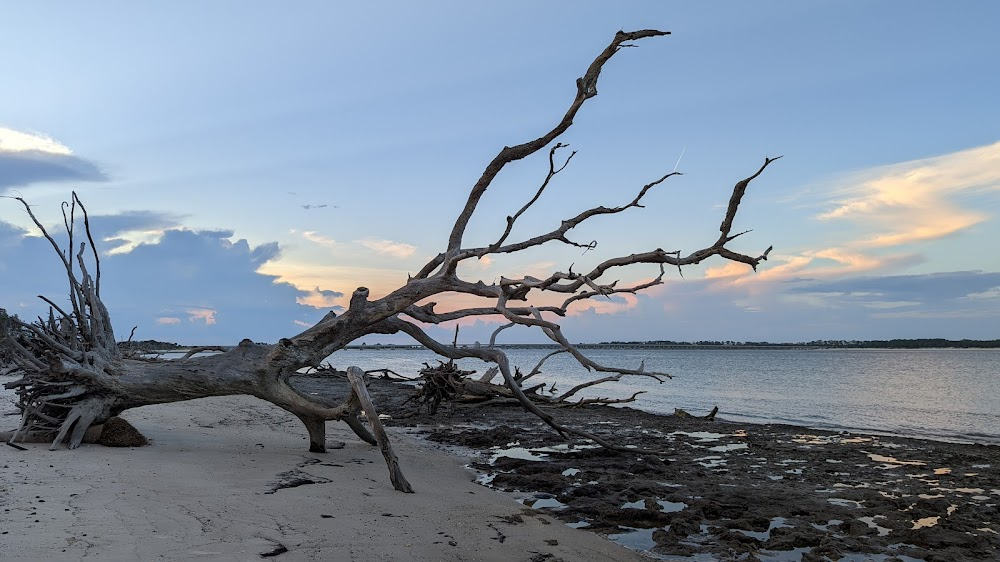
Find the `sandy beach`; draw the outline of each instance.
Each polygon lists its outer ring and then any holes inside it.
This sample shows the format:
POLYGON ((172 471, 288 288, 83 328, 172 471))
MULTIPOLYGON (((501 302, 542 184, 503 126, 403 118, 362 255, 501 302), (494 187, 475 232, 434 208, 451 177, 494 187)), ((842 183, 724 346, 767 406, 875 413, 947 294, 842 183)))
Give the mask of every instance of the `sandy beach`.
POLYGON ((305 430, 297 420, 274 406, 249 397, 225 397, 137 409, 124 414, 153 444, 142 448, 119 449, 87 444, 76 450, 49 451, 45 444, 25 444, 27 451, 0 446, 0 558, 7 560, 246 560, 268 558, 283 560, 464 560, 643 560, 641 556, 595 535, 569 527, 543 513, 525 508, 512 497, 475 484, 473 472, 462 467, 462 460, 391 430, 397 453, 416 494, 394 492, 379 450, 358 440, 343 424, 330 423, 329 442, 345 444, 324 454, 309 453, 305 430))

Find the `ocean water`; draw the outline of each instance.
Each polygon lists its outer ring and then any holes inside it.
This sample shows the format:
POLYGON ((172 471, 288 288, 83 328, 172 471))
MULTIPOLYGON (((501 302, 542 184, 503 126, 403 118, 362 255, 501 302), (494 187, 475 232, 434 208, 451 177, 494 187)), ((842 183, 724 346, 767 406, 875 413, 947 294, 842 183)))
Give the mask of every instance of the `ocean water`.
MULTIPOLYGON (((741 350, 587 349, 586 354, 599 364, 637 368, 643 361, 645 370, 671 373, 673 378, 661 383, 642 377, 630 377, 581 392, 582 397, 626 397, 637 391, 644 391, 631 406, 657 413, 672 413, 676 407, 696 415, 707 413, 718 404, 721 418, 758 423, 786 423, 824 429, 881 433, 953 441, 1000 444, 1000 350, 929 349, 925 350, 741 350)), ((340 369, 353 364, 365 369, 387 368, 407 376, 415 376, 424 362, 437 363, 434 354, 420 350, 350 350, 339 351, 330 361, 340 369)), ((587 373, 571 356, 562 353, 547 360, 541 372, 532 381, 555 383, 560 392, 599 374, 587 373)), ((526 373, 549 352, 537 349, 508 349, 510 361, 526 373)), ((477 360, 461 360, 462 368, 483 372, 489 365, 477 360)))
MULTIPOLYGON (((630 377, 583 391, 577 396, 622 398, 644 390, 632 406, 653 412, 670 414, 678 407, 696 415, 706 413, 718 404, 721 418, 758 423, 786 423, 816 428, 890 434, 953 441, 1000 444, 1000 350, 927 349, 923 350, 740 350, 593 349, 586 352, 598 364, 637 368, 642 361, 647 371, 668 372, 675 377, 662 383, 640 377, 630 377)), ((436 356, 426 350, 373 349, 336 352, 329 360, 339 368, 355 365, 365 370, 387 368, 406 376, 416 376, 424 363, 436 364, 436 356)), ((532 381, 555 383, 559 393, 600 374, 588 373, 566 353, 550 358, 532 381)), ((549 351, 538 349, 515 349, 506 351, 512 363, 527 373, 549 351)), ((461 360, 460 367, 482 373, 489 365, 477 360, 461 360)), ((13 409, 4 392, 0 385, 0 413, 13 409)), ((2 416, 0 427, 17 421, 12 417, 2 416)), ((0 376, 0 383, 11 379, 0 376)))

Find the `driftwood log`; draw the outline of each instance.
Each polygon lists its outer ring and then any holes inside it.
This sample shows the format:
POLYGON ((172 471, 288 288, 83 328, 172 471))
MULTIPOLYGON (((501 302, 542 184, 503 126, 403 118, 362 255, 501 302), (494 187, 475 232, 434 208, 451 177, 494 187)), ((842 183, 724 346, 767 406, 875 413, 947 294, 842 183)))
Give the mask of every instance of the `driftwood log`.
POLYGON ((303 394, 289 384, 289 378, 304 368, 316 368, 342 348, 366 335, 402 333, 446 359, 476 358, 493 365, 506 393, 562 435, 576 434, 612 449, 636 452, 575 428, 565 427, 530 399, 522 386, 538 369, 520 378, 503 351, 493 345, 498 333, 509 326, 535 327, 588 370, 598 373, 594 379, 553 398, 562 401, 585 388, 634 376, 663 380, 668 374, 596 363, 569 342, 557 321, 577 302, 637 292, 662 283, 665 267, 680 268, 717 256, 756 268, 772 248, 758 255, 740 253, 727 246, 744 232, 732 233, 734 220, 748 186, 775 158, 766 158, 758 170, 734 185, 715 241, 690 253, 648 247, 628 254, 604 256, 590 271, 554 271, 546 277, 502 277, 494 283, 467 280, 458 273, 459 264, 493 255, 512 254, 547 244, 562 244, 596 251, 596 244, 571 241, 570 231, 592 218, 638 210, 646 193, 678 173, 670 172, 636 189, 633 196, 617 206, 597 206, 560 220, 552 230, 512 240, 515 222, 532 206, 576 153, 563 157, 565 145, 556 141, 573 123, 584 104, 597 95, 598 80, 604 65, 623 49, 645 39, 669 34, 655 29, 617 33, 576 82, 575 92, 567 110, 555 126, 537 138, 501 149, 474 183, 448 235, 443 250, 395 290, 373 299, 365 287, 355 289, 343 314, 329 313, 312 327, 269 346, 246 341, 222 353, 170 361, 143 361, 123 356, 116 341, 111 318, 101 298, 101 270, 85 207, 75 193, 62 209, 68 242, 63 248, 44 227, 26 201, 16 196, 61 261, 69 284, 69 299, 63 305, 42 296, 50 308, 47 316, 32 322, 15 321, 3 336, 3 349, 16 363, 22 377, 6 386, 15 390, 23 413, 21 426, 11 442, 29 433, 49 434, 53 448, 65 442, 71 449, 80 445, 88 428, 131 408, 206 397, 243 394, 258 397, 293 413, 307 428, 311 451, 324 452, 326 421, 343 420, 365 441, 382 446, 396 489, 409 491, 358 372, 349 368, 353 390, 338 404, 303 394), (464 241, 467 226, 497 175, 508 165, 546 149, 549 168, 533 197, 508 216, 495 242, 484 246, 468 246, 464 241), (435 340, 420 326, 476 317, 502 318, 506 323, 495 332, 488 346, 461 349, 435 340), (660 270, 653 280, 625 286, 607 278, 623 268, 648 263, 660 270), (432 298, 460 294, 480 299, 482 306, 438 310, 432 298), (538 294, 559 297, 561 304, 532 304, 538 294), (363 409, 374 436, 358 417, 363 409))

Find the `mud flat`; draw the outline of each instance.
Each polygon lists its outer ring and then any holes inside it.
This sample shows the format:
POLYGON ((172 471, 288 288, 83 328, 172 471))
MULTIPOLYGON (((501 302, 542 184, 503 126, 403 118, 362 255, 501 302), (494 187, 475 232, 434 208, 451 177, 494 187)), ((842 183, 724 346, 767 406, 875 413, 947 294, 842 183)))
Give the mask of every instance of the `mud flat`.
MULTIPOLYGON (((524 505, 627 546, 666 560, 857 561, 930 561, 1000 560, 1000 447, 815 430, 789 425, 760 425, 655 415, 627 408, 597 407, 553 410, 562 423, 591 431, 619 444, 661 451, 662 455, 631 455, 611 452, 576 439, 562 441, 535 418, 513 405, 444 406, 434 418, 423 414, 393 421, 397 427, 410 424, 412 433, 468 454, 484 485, 514 493, 524 505)), ((390 391, 383 394, 383 410, 401 409, 390 391)))

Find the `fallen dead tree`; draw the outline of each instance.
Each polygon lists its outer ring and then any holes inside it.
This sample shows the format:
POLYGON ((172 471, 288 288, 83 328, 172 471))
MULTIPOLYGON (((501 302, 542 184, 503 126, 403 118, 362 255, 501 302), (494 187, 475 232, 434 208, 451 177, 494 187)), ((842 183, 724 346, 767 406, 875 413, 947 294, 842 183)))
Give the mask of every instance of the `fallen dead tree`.
POLYGON ((471 381, 516 400, 560 434, 583 436, 611 449, 636 452, 576 428, 565 427, 535 402, 567 402, 581 390, 627 377, 646 377, 662 381, 668 374, 596 363, 569 342, 557 320, 578 302, 640 291, 661 284, 667 266, 679 269, 716 256, 755 268, 769 254, 749 255, 732 250, 727 246, 744 232, 733 233, 733 223, 747 187, 775 159, 767 157, 758 170, 734 186, 717 237, 711 244, 689 253, 648 247, 629 254, 607 256, 588 271, 554 271, 544 277, 503 277, 490 284, 463 278, 458 271, 460 264, 494 255, 515 254, 547 244, 562 244, 594 251, 596 243, 579 243, 569 238, 570 231, 590 219, 640 209, 646 193, 678 173, 667 173, 638 188, 633 196, 615 206, 595 206, 560 221, 552 230, 513 240, 514 224, 542 195, 573 157, 557 139, 570 128, 583 105, 597 94, 597 83, 604 65, 623 48, 633 46, 636 41, 669 34, 654 30, 619 32, 576 82, 575 95, 558 124, 537 138, 501 149, 474 184, 449 233, 443 250, 394 291, 373 299, 365 287, 355 289, 343 314, 329 313, 314 326, 269 346, 245 340, 227 352, 172 361, 141 361, 124 356, 116 343, 110 315, 102 300, 100 258, 94 248, 87 211, 76 194, 62 207, 67 243, 62 248, 39 221, 26 201, 17 198, 61 260, 69 285, 68 305, 42 297, 50 307, 48 316, 29 323, 14 319, 2 342, 24 376, 6 386, 15 389, 23 415, 20 429, 11 437, 11 442, 29 433, 49 434, 54 448, 64 442, 72 449, 79 446, 87 429, 131 408, 212 396, 247 394, 272 403, 294 414, 308 430, 311 451, 324 452, 326 421, 345 421, 362 440, 382 446, 397 489, 408 491, 364 384, 364 375, 358 368, 348 368, 352 391, 337 403, 304 394, 291 385, 288 379, 304 368, 317 367, 342 348, 366 335, 403 333, 447 360, 475 358, 495 366, 488 380, 471 381), (504 352, 493 345, 498 333, 512 325, 536 328, 596 376, 592 380, 544 400, 524 387, 540 366, 523 376, 513 368, 504 352), (547 148, 548 171, 532 198, 510 215, 495 242, 484 246, 465 245, 466 228, 495 177, 508 165, 547 148), (508 322, 495 332, 489 346, 470 348, 450 346, 431 337, 422 326, 478 317, 499 317, 508 322), (642 264, 655 266, 659 272, 652 280, 630 285, 608 279, 615 271, 642 264), (432 299, 458 295, 478 298, 483 305, 439 311, 432 299), (538 297, 556 298, 555 304, 537 304, 538 297), (359 418, 363 410, 372 429, 371 433, 359 418), (502 385, 491 383, 499 375, 502 385))

